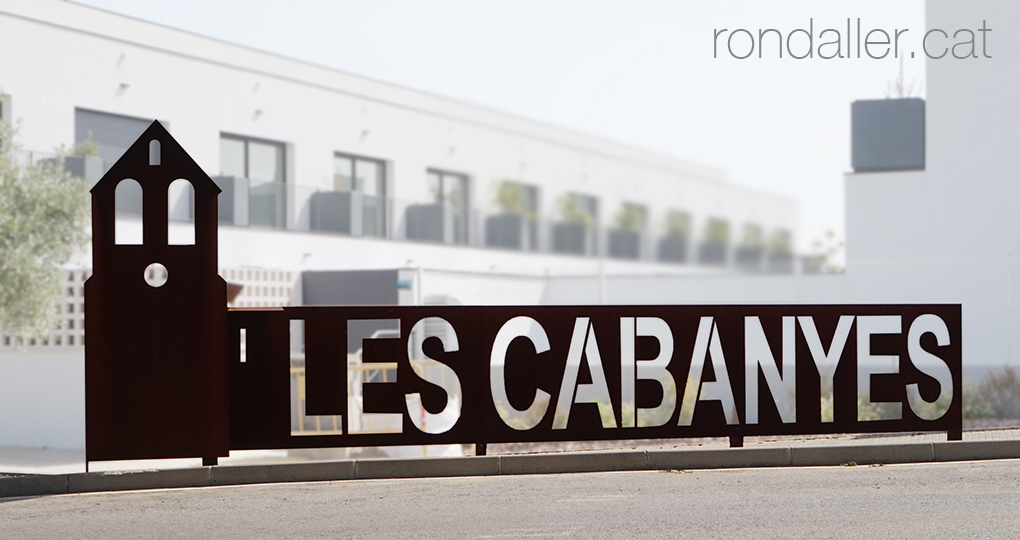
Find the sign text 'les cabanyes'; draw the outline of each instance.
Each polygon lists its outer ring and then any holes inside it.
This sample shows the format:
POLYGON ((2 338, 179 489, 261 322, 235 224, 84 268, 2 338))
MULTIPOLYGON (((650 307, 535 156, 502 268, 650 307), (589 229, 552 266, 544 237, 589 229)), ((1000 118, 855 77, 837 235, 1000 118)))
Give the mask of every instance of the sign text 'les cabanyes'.
POLYGON ((226 283, 216 274, 218 188, 156 121, 93 189, 93 274, 86 284, 86 460, 203 457, 208 464, 232 450, 281 448, 634 439, 727 436, 737 445, 743 436, 856 432, 947 431, 951 440, 962 437, 960 305, 742 306, 422 306, 296 307, 226 310, 226 283), (167 188, 182 177, 194 186, 195 244, 180 246, 167 243, 167 188), (115 186, 126 179, 139 182, 143 196, 143 244, 115 244, 115 186), (168 277, 154 285, 143 277, 157 263, 168 277))
MULTIPOLYGON (((273 366, 287 358, 290 344, 304 342, 307 414, 339 417, 339 425, 329 444, 346 445, 445 442, 508 442, 928 430, 957 431, 959 424, 959 306, 621 306, 577 307, 297 307, 274 312, 231 312, 231 371, 251 389, 273 384, 273 366), (392 365, 390 377, 352 385, 363 406, 354 409, 344 390, 363 366, 392 365), (363 365, 343 363, 349 339, 365 322, 390 329, 380 335, 355 337, 363 365), (245 362, 236 360, 243 329, 245 362)), ((249 425, 287 403, 270 404, 255 394, 241 408, 249 425)), ((265 430, 235 433, 241 446, 262 446, 265 430)), ((288 430, 277 439, 302 446, 303 441, 288 430)))

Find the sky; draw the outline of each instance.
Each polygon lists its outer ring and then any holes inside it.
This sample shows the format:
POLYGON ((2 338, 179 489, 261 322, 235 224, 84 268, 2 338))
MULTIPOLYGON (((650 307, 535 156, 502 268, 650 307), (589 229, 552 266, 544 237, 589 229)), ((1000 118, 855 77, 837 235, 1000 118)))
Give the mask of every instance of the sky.
POLYGON ((724 168, 735 184, 795 198, 800 204, 798 248, 807 253, 829 230, 844 238, 844 174, 850 170, 850 103, 857 99, 885 99, 900 72, 915 96, 924 97, 924 54, 856 58, 856 20, 864 33, 879 28, 891 35, 903 29, 903 50, 917 49, 924 32, 924 0, 696 0, 485 0, 291 0, 285 3, 248 0, 176 0, 172 2, 139 2, 135 0, 75 0, 84 4, 363 76, 476 104, 608 139, 724 168), (744 60, 733 58, 726 45, 743 57, 762 29, 777 29, 790 46, 779 59, 774 32, 744 60), (826 28, 838 29, 844 58, 821 59, 835 51, 833 44, 819 51, 819 44, 835 40, 835 32, 819 35, 826 28), (806 34, 796 29, 813 30, 813 58, 793 59, 809 50, 806 34))

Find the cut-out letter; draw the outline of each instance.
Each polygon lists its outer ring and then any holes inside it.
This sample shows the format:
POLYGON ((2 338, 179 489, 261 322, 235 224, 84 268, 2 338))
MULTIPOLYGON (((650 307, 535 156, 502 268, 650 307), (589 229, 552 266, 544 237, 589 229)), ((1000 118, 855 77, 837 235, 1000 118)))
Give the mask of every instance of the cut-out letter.
POLYGON ((717 328, 712 317, 701 317, 693 351, 690 370, 684 392, 678 426, 691 426, 697 401, 720 401, 726 421, 728 425, 738 424, 739 420, 717 328), (716 381, 702 382, 706 355, 710 358, 716 381))
POLYGON ((941 358, 921 348, 920 340, 923 335, 930 332, 935 336, 937 345, 941 347, 950 345, 950 335, 946 323, 935 314, 924 314, 915 319, 908 332, 908 353, 911 363, 921 372, 935 379, 940 384, 940 393, 934 402, 927 402, 921 395, 917 383, 908 384, 906 388, 909 407, 918 417, 927 420, 936 420, 944 416, 953 400, 954 392, 952 374, 946 362, 941 358), (935 405, 941 401, 946 407, 941 410, 935 405))
POLYGON ((871 336, 881 334, 899 334, 902 330, 902 318, 898 315, 857 316, 858 391, 858 421, 883 420, 898 420, 902 418, 902 402, 872 402, 871 397, 872 375, 899 374, 899 355, 872 355, 871 350, 871 336))
POLYGON ((644 317, 622 317, 620 321, 621 361, 622 427, 629 427, 641 427, 655 427, 667 424, 675 409, 677 396, 675 380, 667 368, 672 359, 674 347, 673 335, 667 323, 660 318, 644 317), (656 408, 636 408, 636 380, 653 380, 659 383, 663 393, 662 400, 656 408), (657 339, 659 346, 659 355, 653 360, 636 360, 636 337, 651 337, 657 339))
POLYGON ((444 352, 458 352, 459 342, 455 331, 447 320, 437 317, 427 317, 418 321, 411 329, 411 337, 408 341, 408 357, 416 374, 423 380, 443 389, 446 395, 447 402, 443 410, 433 414, 425 409, 419 393, 409 393, 405 396, 408 413, 413 425, 423 433, 438 434, 447 432, 457 423, 461 414, 461 387, 459 378, 454 370, 447 365, 425 356, 422 346, 426 338, 435 337, 441 340, 444 352), (423 365, 420 360, 434 360, 434 364, 423 365))
POLYGON ((494 340, 490 358, 490 390, 497 413, 506 425, 516 430, 523 431, 532 429, 540 423, 547 411, 551 396, 540 388, 536 388, 535 395, 530 406, 524 410, 518 410, 511 405, 506 391, 505 374, 506 355, 512 341, 519 337, 527 338, 533 344, 536 354, 544 353, 550 349, 549 339, 543 327, 534 319, 520 315, 509 320, 501 327, 494 340))
POLYGON ((782 317, 782 374, 780 374, 759 317, 751 316, 745 318, 745 416, 747 424, 758 424, 759 415, 758 372, 762 373, 783 423, 796 423, 796 392, 795 339, 796 321, 794 317, 782 317))
POLYGON ((812 316, 799 316, 798 320, 813 360, 820 377, 820 407, 822 411, 821 422, 833 422, 834 418, 831 408, 834 404, 834 375, 848 339, 849 334, 855 317, 851 315, 844 315, 839 318, 832 340, 826 353, 821 341, 812 316), (825 414, 826 404, 830 407, 830 414, 825 414))
POLYGON ((617 424, 593 327, 587 317, 578 317, 575 322, 553 422, 552 429, 565 429, 568 422, 572 403, 597 403, 603 429, 616 428, 617 424), (577 384, 577 378, 581 360, 582 350, 593 382, 577 384))

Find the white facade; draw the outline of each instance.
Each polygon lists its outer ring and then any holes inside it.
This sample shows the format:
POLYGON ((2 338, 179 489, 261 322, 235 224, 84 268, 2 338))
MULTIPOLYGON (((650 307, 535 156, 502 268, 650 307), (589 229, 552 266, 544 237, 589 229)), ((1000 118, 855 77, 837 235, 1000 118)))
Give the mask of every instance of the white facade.
POLYGON ((786 233, 791 246, 797 229, 797 204, 792 200, 731 185, 721 169, 675 159, 497 112, 182 32, 59 0, 5 1, 0 7, 0 87, 10 98, 10 116, 21 119, 21 140, 29 150, 46 150, 74 144, 76 111, 83 110, 161 121, 212 177, 225 171, 220 147, 222 134, 278 143, 285 149, 286 235, 221 226, 221 264, 290 269, 389 268, 412 265, 444 270, 546 274, 593 274, 592 258, 545 256, 552 251, 551 224, 563 219, 561 203, 570 193, 593 197, 599 206, 595 225, 607 231, 625 203, 638 204, 647 212, 639 267, 623 262, 616 271, 685 273, 691 270, 667 264, 653 270, 656 238, 665 234, 667 214, 672 211, 690 215, 693 241, 699 238, 709 217, 727 221, 732 245, 741 243, 744 225, 758 226, 764 242, 776 232, 786 233), (407 245, 407 205, 430 202, 425 173, 432 169, 465 175, 468 180, 468 247, 485 247, 486 217, 499 212, 494 203, 500 183, 507 180, 537 187, 538 254, 407 245), (334 190, 334 154, 378 159, 385 167, 386 242, 301 233, 314 229, 309 199, 313 192, 334 190))
POLYGON ((1020 23, 1020 3, 988 0, 975 3, 928 0, 927 9, 928 28, 953 29, 981 29, 983 19, 993 31, 988 36, 988 60, 978 44, 978 58, 927 60, 926 170, 914 173, 848 175, 846 182, 847 226, 847 277, 869 300, 962 302, 963 306, 965 364, 1017 364, 1016 345, 1020 323, 1015 314, 1020 276, 1015 259, 1020 254, 1017 209, 1020 204, 1020 188, 1016 181, 1015 146, 1020 137, 1020 109, 1015 98, 1020 84, 1020 60, 1010 53, 1020 45, 1020 37, 1010 30, 1020 23))

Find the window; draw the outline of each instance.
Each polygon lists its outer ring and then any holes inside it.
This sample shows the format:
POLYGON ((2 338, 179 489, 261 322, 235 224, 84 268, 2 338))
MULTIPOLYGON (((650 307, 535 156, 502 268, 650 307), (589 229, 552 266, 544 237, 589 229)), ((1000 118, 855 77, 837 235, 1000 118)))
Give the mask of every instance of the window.
POLYGON ((427 170, 427 187, 431 202, 448 205, 453 210, 453 242, 459 244, 466 244, 468 240, 468 179, 466 175, 436 170, 427 170))
POLYGON ((789 230, 783 229, 774 229, 771 234, 766 249, 766 256, 765 265, 767 271, 777 273, 790 273, 794 271, 794 264, 792 236, 789 230))
POLYGON ((536 186, 508 180, 504 180, 498 186, 496 203, 503 214, 524 216, 531 220, 537 220, 538 196, 538 190, 536 186))
POLYGON ((276 182, 283 183, 285 179, 285 144, 223 134, 220 139, 221 175, 245 178, 257 182, 276 182))
POLYGON ((355 192, 360 194, 362 221, 362 235, 367 236, 384 237, 386 233, 386 166, 384 161, 369 158, 340 154, 334 154, 334 190, 342 192, 355 192))
POLYGON ((100 158, 106 163, 104 168, 108 168, 119 159, 123 154, 151 124, 151 120, 76 108, 75 113, 75 145, 93 144, 100 158))
POLYGON ((567 223, 574 223, 582 225, 588 228, 594 228, 598 222, 598 199, 593 196, 574 193, 569 193, 560 200, 560 207, 561 219, 567 223))
POLYGON ((686 238, 690 237, 691 221, 690 213, 672 210, 667 213, 666 222, 666 236, 673 238, 686 238))
POLYGON ((606 234, 608 246, 608 255, 615 258, 640 259, 645 251, 643 236, 646 230, 647 222, 647 210, 645 206, 633 203, 623 203, 613 219, 613 226, 606 234))
POLYGON ((789 231, 784 229, 778 229, 772 232, 770 242, 769 240, 768 250, 773 253, 778 253, 787 254, 792 253, 792 239, 789 231))
POLYGON ((698 259, 700 263, 711 265, 726 265, 729 259, 730 226, 729 222, 722 218, 710 217, 706 223, 703 232, 703 239, 699 249, 698 259))
POLYGON ((636 232, 644 232, 647 224, 647 210, 645 206, 633 203, 623 203, 620 210, 616 216, 614 225, 618 230, 636 232))
POLYGON ((761 226, 753 223, 744 223, 739 245, 734 252, 734 262, 744 270, 761 271, 763 260, 764 234, 761 226))
POLYGON ((559 221, 551 225, 553 252, 560 253, 590 256, 596 253, 598 214, 598 200, 593 196, 574 193, 568 193, 558 199, 559 221))
POLYGON ((744 247, 760 249, 764 246, 764 238, 762 228, 759 224, 748 223, 744 225, 742 238, 741 239, 741 245, 744 247))
POLYGON ((495 203, 500 213, 486 218, 486 242, 488 246, 528 250, 536 250, 538 246, 538 190, 536 186, 510 180, 502 180, 497 187, 495 203))
POLYGON ((728 244, 730 235, 729 224, 726 220, 719 218, 709 218, 706 224, 704 236, 705 243, 720 244, 728 244))
POLYGON ((285 145, 282 143, 256 139, 234 135, 222 134, 220 141, 220 174, 224 176, 246 179, 249 185, 248 215, 249 225, 279 228, 284 228, 286 224, 285 145))
POLYGON ((339 191, 356 191, 365 195, 376 196, 385 196, 385 162, 378 160, 339 154, 335 154, 334 159, 334 190, 339 191))
POLYGON ((658 240, 658 259, 665 262, 678 263, 686 263, 689 259, 692 222, 690 214, 687 212, 673 209, 667 211, 665 218, 664 236, 658 240))

